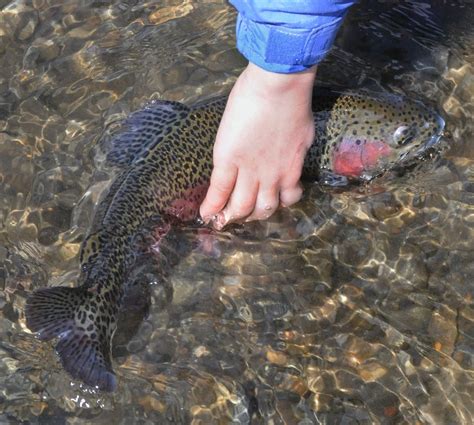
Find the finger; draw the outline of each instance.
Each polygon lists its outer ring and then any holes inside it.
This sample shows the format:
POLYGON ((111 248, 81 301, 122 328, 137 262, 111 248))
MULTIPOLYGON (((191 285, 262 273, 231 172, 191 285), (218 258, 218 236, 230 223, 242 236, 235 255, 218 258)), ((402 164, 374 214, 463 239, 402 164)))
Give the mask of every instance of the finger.
POLYGON ((210 185, 205 198, 200 207, 200 212, 201 216, 205 222, 209 221, 211 217, 221 211, 227 203, 234 187, 238 172, 237 167, 231 165, 226 167, 215 166, 211 174, 210 185))
POLYGON ((221 220, 219 224, 226 224, 244 219, 254 210, 258 191, 258 183, 254 178, 250 172, 242 172, 239 169, 239 174, 232 194, 226 206, 222 212, 223 220, 221 220))
POLYGON ((247 217, 245 221, 259 220, 263 220, 268 218, 276 211, 278 207, 280 202, 279 196, 279 192, 275 187, 271 189, 265 189, 263 190, 260 188, 258 193, 255 207, 252 213, 247 217))
POLYGON ((280 190, 280 202, 282 206, 287 207, 288 207, 296 203, 301 199, 303 191, 302 186, 299 182, 296 186, 291 187, 283 189, 280 190))

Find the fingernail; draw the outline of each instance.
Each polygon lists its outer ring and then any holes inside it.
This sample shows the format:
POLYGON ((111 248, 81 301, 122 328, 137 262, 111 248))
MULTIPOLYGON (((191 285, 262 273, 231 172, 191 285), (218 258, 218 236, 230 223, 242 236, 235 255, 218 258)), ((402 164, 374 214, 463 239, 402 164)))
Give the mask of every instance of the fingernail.
POLYGON ((207 225, 213 218, 213 216, 204 216, 206 217, 202 217, 202 219, 203 223, 207 225))
POLYGON ((225 225, 226 223, 225 214, 222 212, 220 212, 212 217, 212 223, 213 227, 217 230, 221 230, 225 225))

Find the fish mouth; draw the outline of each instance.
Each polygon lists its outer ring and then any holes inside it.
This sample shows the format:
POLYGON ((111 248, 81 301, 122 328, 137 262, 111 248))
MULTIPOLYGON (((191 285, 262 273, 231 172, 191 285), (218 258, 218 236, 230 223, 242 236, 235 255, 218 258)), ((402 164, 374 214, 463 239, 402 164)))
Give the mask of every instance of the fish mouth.
POLYGON ((438 130, 430 139, 425 145, 426 148, 429 148, 437 144, 441 137, 443 136, 445 128, 445 121, 439 114, 437 117, 438 130))
POLYGON ((435 133, 424 143, 420 147, 420 148, 415 151, 414 156, 417 157, 422 155, 428 150, 437 145, 444 134, 445 130, 445 121, 440 115, 436 115, 436 125, 437 129, 435 133))
POLYGON ((416 149, 412 150, 407 150, 400 155, 398 161, 398 165, 405 167, 410 166, 417 162, 417 161, 421 161, 428 156, 430 152, 433 153, 434 147, 437 146, 441 138, 443 137, 445 129, 445 121, 439 114, 435 114, 434 120, 436 128, 435 133, 431 136, 423 143, 416 149))

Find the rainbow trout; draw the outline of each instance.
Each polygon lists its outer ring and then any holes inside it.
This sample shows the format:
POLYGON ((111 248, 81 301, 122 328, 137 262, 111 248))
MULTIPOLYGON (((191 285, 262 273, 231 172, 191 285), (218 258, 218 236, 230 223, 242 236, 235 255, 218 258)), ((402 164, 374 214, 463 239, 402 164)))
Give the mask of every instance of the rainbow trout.
MULTIPOLYGON (((56 351, 65 370, 85 383, 106 391, 113 391, 117 384, 111 361, 111 341, 116 328, 117 318, 126 289, 128 263, 133 255, 133 236, 153 217, 160 216, 165 223, 170 216, 175 221, 189 221, 195 219, 208 186, 212 165, 212 149, 219 123, 225 107, 226 98, 218 98, 190 107, 172 101, 157 101, 134 113, 125 121, 123 131, 114 137, 107 159, 120 168, 110 187, 99 203, 90 229, 82 244, 80 257, 81 271, 78 287, 57 287, 38 289, 28 299, 26 305, 26 325, 43 340, 57 338, 56 351)), ((386 170, 413 160, 439 141, 444 125, 443 119, 418 102, 387 94, 321 92, 315 99, 314 117, 316 126, 316 138, 305 160, 303 175, 308 178, 317 178, 323 175, 340 176, 354 180, 368 180, 386 170)))

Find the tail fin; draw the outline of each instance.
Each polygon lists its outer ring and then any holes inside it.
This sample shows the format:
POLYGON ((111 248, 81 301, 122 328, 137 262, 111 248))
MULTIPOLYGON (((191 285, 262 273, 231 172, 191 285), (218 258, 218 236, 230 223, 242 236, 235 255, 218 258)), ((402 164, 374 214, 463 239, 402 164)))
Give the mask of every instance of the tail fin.
POLYGON ((95 386, 104 391, 114 391, 116 387, 116 378, 111 366, 110 355, 110 338, 104 330, 103 326, 98 326, 93 320, 95 316, 88 315, 87 306, 90 295, 84 288, 55 287, 36 290, 27 300, 25 312, 27 325, 30 330, 38 333, 38 337, 43 340, 49 340, 57 336, 56 350, 65 370, 74 378, 78 378, 88 385, 95 386))

